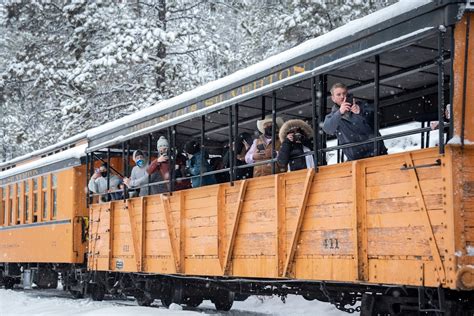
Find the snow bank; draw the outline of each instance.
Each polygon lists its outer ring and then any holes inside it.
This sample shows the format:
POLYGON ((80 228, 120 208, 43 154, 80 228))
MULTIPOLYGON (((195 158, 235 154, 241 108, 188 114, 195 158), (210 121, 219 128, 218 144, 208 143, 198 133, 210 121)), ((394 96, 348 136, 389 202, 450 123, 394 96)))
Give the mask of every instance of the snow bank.
MULTIPOLYGON (((151 307, 138 307, 135 302, 110 300, 95 302, 88 299, 72 299, 68 297, 60 297, 68 295, 64 292, 59 290, 33 291, 16 291, 0 289, 0 316, 23 316, 40 315, 57 316, 61 315, 76 316, 114 316, 137 315, 143 316, 172 315, 184 316, 189 315, 205 315, 228 314, 216 312, 214 306, 210 301, 205 301, 198 309, 188 310, 175 304, 173 309, 167 309, 161 306, 158 299, 151 307)), ((307 301, 301 297, 289 294, 284 304, 279 297, 251 297, 243 302, 235 302, 229 315, 252 315, 256 316, 269 315, 312 315, 343 316, 347 315, 330 304, 317 301, 307 301)), ((351 315, 358 315, 357 312, 351 315)))

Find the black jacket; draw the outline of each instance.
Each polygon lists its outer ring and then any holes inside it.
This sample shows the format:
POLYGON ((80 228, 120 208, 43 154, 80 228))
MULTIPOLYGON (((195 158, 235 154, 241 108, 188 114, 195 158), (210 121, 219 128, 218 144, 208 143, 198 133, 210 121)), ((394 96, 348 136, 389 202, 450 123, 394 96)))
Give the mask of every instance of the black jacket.
MULTIPOLYGON (((360 108, 360 114, 348 113, 341 115, 338 105, 334 105, 330 114, 327 115, 324 122, 323 129, 327 134, 334 135, 336 136, 340 145, 364 141, 374 137, 373 118, 373 109, 366 104, 359 104, 360 108)), ((374 143, 368 143, 361 145, 342 149, 343 152, 349 160, 354 160, 374 156, 374 143)), ((379 141, 377 155, 382 155, 387 153, 387 149, 384 145, 383 141, 379 141)))
POLYGON ((312 128, 304 121, 297 119, 293 119, 284 123, 279 132, 279 137, 281 144, 278 154, 277 161, 280 166, 289 166, 290 171, 300 170, 302 169, 311 168, 314 164, 310 163, 313 156, 302 156, 305 152, 304 148, 307 147, 307 152, 311 146, 311 140, 313 133, 312 128), (288 133, 295 130, 299 131, 304 137, 301 143, 291 142, 287 137, 288 133))
MULTIPOLYGON (((237 180, 248 179, 253 177, 253 167, 248 167, 244 168, 240 168, 236 169, 235 178, 237 180)), ((229 168, 230 166, 230 154, 228 150, 227 150, 223 158, 224 164, 224 168, 229 168)), ((238 159, 236 159, 236 165, 239 166, 246 165, 247 163, 238 159)), ((226 181, 229 181, 228 172, 227 175, 226 181)))
POLYGON ((282 144, 279 151, 278 156, 278 163, 283 166, 288 165, 291 172, 292 171, 299 170, 307 168, 306 160, 305 156, 301 156, 304 154, 303 143, 298 143, 292 142, 287 139, 285 139, 282 144))

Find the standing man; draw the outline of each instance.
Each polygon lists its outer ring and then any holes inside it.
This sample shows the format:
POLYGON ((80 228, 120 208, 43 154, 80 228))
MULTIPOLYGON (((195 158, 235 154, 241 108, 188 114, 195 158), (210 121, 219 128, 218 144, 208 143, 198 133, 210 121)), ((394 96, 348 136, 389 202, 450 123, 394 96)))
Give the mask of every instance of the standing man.
MULTIPOLYGON (((341 83, 335 83, 331 88, 331 98, 334 103, 330 114, 326 115, 324 122, 323 129, 326 133, 337 137, 339 145, 364 141, 373 138, 375 134, 373 124, 373 109, 366 104, 361 104, 355 101, 349 93, 347 87, 341 83)), ((355 160, 374 156, 387 154, 387 150, 382 140, 378 144, 378 152, 374 151, 374 143, 369 143, 341 149, 348 160, 355 160)))

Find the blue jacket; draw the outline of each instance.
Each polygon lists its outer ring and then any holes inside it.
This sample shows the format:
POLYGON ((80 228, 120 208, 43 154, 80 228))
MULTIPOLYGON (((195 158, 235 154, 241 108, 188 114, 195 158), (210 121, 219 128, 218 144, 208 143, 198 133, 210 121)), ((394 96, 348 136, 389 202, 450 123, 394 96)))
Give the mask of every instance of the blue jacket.
MULTIPOLYGON (((200 175, 201 166, 202 152, 197 152, 199 153, 194 154, 192 158, 186 161, 186 166, 188 171, 192 176, 196 176, 200 175)), ((214 175, 208 175, 202 177, 203 185, 208 185, 215 184, 216 182, 214 175)), ((196 177, 191 179, 192 187, 200 187, 201 185, 200 177, 196 177)), ((207 160, 208 159, 204 159, 203 166, 204 168, 203 173, 208 172, 212 170, 207 160)), ((208 155, 204 155, 205 158, 208 155)))
MULTIPOLYGON (((366 104, 359 104, 360 108, 360 114, 355 114, 351 112, 346 112, 343 116, 339 110, 339 106, 335 105, 333 107, 331 113, 326 116, 324 121, 323 130, 328 134, 336 136, 340 145, 364 141, 374 137, 373 118, 373 109, 366 104)), ((350 160, 354 160, 374 156, 374 143, 368 143, 361 145, 342 149, 345 156, 350 160)), ((387 153, 387 149, 384 145, 383 141, 379 141, 378 146, 378 151, 377 155, 382 155, 387 153)))

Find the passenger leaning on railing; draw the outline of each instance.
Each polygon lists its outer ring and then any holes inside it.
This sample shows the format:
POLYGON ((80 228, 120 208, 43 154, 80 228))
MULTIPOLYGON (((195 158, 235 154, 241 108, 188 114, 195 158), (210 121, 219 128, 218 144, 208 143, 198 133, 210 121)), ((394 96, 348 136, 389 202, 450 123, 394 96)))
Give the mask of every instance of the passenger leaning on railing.
POLYGON ((149 187, 145 185, 150 182, 154 182, 158 181, 156 174, 149 175, 146 170, 149 165, 148 159, 144 152, 140 150, 134 151, 132 156, 133 160, 136 164, 132 169, 130 178, 124 178, 123 181, 126 186, 130 189, 130 197, 138 196, 145 196, 149 194, 149 187), (132 189, 136 188, 136 190, 132 189))
MULTIPOLYGON (((242 132, 236 137, 234 145, 234 150, 236 166, 241 166, 246 165, 245 158, 246 154, 249 150, 253 141, 251 134, 246 132, 242 132)), ((252 178, 254 173, 254 167, 247 167, 243 168, 237 168, 235 171, 235 179, 238 180, 252 178)), ((223 158, 224 164, 224 168, 230 168, 231 164, 231 157, 229 149, 225 154, 223 158)))
MULTIPOLYGON (((363 104, 356 102, 348 92, 347 87, 341 83, 335 83, 331 89, 331 98, 334 103, 331 113, 327 115, 324 122, 323 129, 326 133, 337 137, 339 145, 361 142, 373 138, 375 134, 374 132, 373 119, 374 115, 373 110, 368 104, 363 104)), ((373 142, 351 147, 341 149, 348 160, 354 160, 379 155, 387 154, 387 150, 382 140, 378 144, 378 152, 375 151, 373 142)))
MULTIPOLYGON (((245 161, 250 164, 260 161, 263 161, 272 159, 272 116, 268 115, 262 120, 257 120, 257 127, 261 134, 258 138, 254 140, 250 148, 245 156, 245 161)), ((254 166, 254 177, 264 176, 272 174, 272 166, 271 162, 266 164, 254 166)), ((277 157, 281 144, 278 138, 275 141, 275 153, 274 157, 277 157)), ((280 167, 277 163, 275 170, 275 173, 284 172, 286 171, 286 165, 280 167)), ((276 121, 277 126, 276 131, 284 124, 283 119, 277 116, 276 121)))
POLYGON ((216 182, 214 175, 207 175, 202 177, 202 184, 200 177, 198 177, 201 173, 201 165, 203 168, 202 173, 204 173, 212 171, 211 167, 207 160, 209 155, 203 150, 201 150, 201 146, 199 142, 194 140, 187 142, 184 146, 184 151, 188 158, 186 165, 188 173, 192 176, 197 176, 191 179, 193 189, 202 185, 207 185, 215 184, 216 182))
POLYGON ((279 132, 279 138, 282 144, 279 151, 278 158, 278 163, 283 166, 288 165, 289 170, 292 171, 315 167, 314 166, 314 160, 312 155, 303 156, 305 153, 310 151, 309 147, 311 147, 310 141, 312 137, 313 131, 309 125, 303 121, 298 119, 290 120, 284 123, 279 132))
POLYGON ((111 200, 115 200, 120 199, 121 192, 116 192, 120 189, 119 187, 122 183, 121 179, 118 176, 110 174, 109 179, 107 181, 108 167, 107 163, 103 163, 100 168, 96 169, 89 182, 88 185, 89 190, 96 194, 102 194, 100 197, 100 202, 103 203, 107 202, 111 200), (109 183, 109 186, 106 184, 109 183))
MULTIPOLYGON (((152 183, 157 182, 168 180, 170 175, 169 156, 169 143, 167 139, 162 135, 157 142, 157 146, 158 156, 146 169, 148 174, 152 175, 153 179, 152 183)), ((168 191, 168 184, 160 184, 156 185, 150 185, 150 194, 164 193, 168 191)))
POLYGON ((174 186, 174 190, 179 191, 177 190, 182 190, 187 189, 192 187, 191 184, 191 180, 189 179, 184 179, 182 178, 187 177, 186 170, 186 157, 181 153, 177 153, 176 157, 175 166, 175 173, 174 177, 176 180, 174 186))

